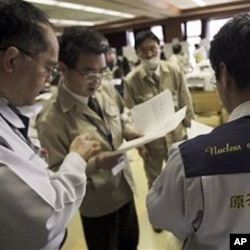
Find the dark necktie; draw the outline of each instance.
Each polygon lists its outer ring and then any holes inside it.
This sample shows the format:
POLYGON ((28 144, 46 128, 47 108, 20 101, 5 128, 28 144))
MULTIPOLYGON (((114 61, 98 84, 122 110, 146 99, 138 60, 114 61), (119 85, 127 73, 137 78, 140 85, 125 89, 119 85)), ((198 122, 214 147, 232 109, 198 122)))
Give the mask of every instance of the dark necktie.
MULTIPOLYGON (((19 133, 20 132, 19 136, 21 137, 21 135, 23 136, 27 144, 31 147, 34 152, 38 154, 38 155, 44 159, 46 159, 45 158, 42 151, 37 147, 33 144, 28 135, 29 122, 29 118, 22 114, 20 112, 16 107, 10 104, 9 105, 9 106, 12 110, 22 121, 25 127, 23 128, 18 128, 19 133)), ((16 129, 14 128, 12 124, 10 124, 7 120, 7 122, 13 130, 15 132, 16 129)))
POLYGON ((29 140, 28 134, 29 122, 29 118, 19 113, 17 114, 24 124, 25 126, 24 128, 20 128, 18 129, 22 135, 23 135, 26 140, 29 140))
POLYGON ((97 98, 90 96, 92 97, 89 97, 88 105, 89 107, 90 108, 97 114, 102 118, 102 113, 99 105, 96 99, 97 98))
MULTIPOLYGON (((22 134, 25 139, 29 138, 28 137, 29 120, 30 119, 22 114, 21 113, 14 105, 10 104, 8 104, 8 105, 11 109, 22 121, 25 127, 23 128, 18 128, 18 131, 22 134)), ((11 124, 9 124, 12 128, 13 128, 11 124)), ((9 123, 8 120, 7 122, 9 123)))

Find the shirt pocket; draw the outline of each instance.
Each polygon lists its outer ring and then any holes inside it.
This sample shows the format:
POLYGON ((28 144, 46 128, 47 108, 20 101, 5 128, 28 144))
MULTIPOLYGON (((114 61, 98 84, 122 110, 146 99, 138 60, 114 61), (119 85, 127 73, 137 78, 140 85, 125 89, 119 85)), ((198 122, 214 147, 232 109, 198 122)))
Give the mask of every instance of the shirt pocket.
POLYGON ((111 135, 114 148, 116 148, 121 144, 122 138, 122 125, 120 112, 118 108, 118 107, 110 105, 111 106, 107 106, 104 110, 105 110, 105 114, 106 122, 108 129, 109 130, 111 135))
POLYGON ((136 101, 136 103, 142 103, 154 97, 154 94, 152 93, 147 93, 143 95, 138 95, 135 97, 136 101))
POLYGON ((120 116, 120 114, 119 109, 115 106, 110 105, 110 106, 105 107, 105 113, 106 113, 108 117, 114 118, 120 116))

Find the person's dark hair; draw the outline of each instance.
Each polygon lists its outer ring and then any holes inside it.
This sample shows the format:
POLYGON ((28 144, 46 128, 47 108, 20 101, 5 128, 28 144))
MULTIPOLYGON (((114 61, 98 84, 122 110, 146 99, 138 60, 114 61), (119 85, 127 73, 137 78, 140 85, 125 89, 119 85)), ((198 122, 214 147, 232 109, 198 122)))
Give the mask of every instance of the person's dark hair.
POLYGON ((181 44, 177 43, 172 46, 172 50, 174 54, 178 54, 181 53, 182 49, 182 48, 181 44))
POLYGON ((239 89, 243 89, 250 88, 250 47, 249 43, 250 39, 250 14, 241 14, 228 21, 219 31, 215 36, 211 44, 210 52, 209 54, 211 65, 215 72, 216 79, 219 79, 220 75, 220 63, 223 62, 226 66, 229 73, 235 81, 239 89))
POLYGON ((59 39, 60 48, 59 51, 59 60, 67 65, 70 69, 74 69, 76 63, 78 59, 82 53, 91 53, 99 55, 103 53, 106 54, 109 50, 109 45, 107 39, 100 33, 91 29, 84 27, 71 27, 65 29, 62 36, 59 39))
POLYGON ((44 25, 52 27, 45 13, 37 8, 31 4, 27 2, 19 0, 11 0, 11 1, 0 2, 0 50, 5 50, 10 47, 13 46, 32 55, 35 55, 47 49, 47 44, 44 33, 45 32, 44 25))
POLYGON ((157 44, 160 44, 160 40, 158 38, 154 33, 149 30, 145 30, 147 31, 142 31, 137 34, 135 38, 135 50, 137 50, 140 45, 147 39, 149 39, 153 40, 157 42, 157 44))
POLYGON ((118 56, 117 62, 117 66, 121 68, 123 70, 124 74, 124 76, 128 74, 131 70, 130 64, 127 58, 128 57, 122 56, 122 58, 119 58, 118 56))
POLYGON ((113 74, 113 78, 120 78, 120 79, 124 77, 125 74, 124 73, 123 69, 121 67, 118 67, 114 70, 113 74))
POLYGON ((200 45, 198 44, 196 44, 194 45, 195 49, 199 49, 200 47, 200 45))

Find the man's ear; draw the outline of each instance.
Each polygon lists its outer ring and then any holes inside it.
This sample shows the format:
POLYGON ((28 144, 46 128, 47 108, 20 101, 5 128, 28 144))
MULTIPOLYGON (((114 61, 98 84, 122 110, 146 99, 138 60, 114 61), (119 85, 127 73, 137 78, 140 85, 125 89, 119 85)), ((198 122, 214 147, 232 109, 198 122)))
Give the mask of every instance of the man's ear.
POLYGON ((224 62, 221 62, 219 66, 220 68, 220 85, 221 83, 224 89, 227 88, 229 90, 231 90, 233 86, 233 81, 231 80, 233 80, 231 76, 228 71, 227 67, 224 62))
POLYGON ((5 71, 10 73, 13 72, 15 61, 15 60, 20 53, 18 49, 14 47, 9 47, 9 48, 5 50, 3 55, 2 66, 5 71))

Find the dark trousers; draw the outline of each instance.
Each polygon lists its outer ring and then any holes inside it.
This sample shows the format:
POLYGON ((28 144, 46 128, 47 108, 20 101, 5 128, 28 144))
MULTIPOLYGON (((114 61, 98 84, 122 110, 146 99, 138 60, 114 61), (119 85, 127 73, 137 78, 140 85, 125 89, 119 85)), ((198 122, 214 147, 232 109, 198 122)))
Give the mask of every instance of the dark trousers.
POLYGON ((137 248, 139 237, 139 229, 137 217, 135 207, 134 200, 132 200, 116 211, 110 214, 105 215, 100 217, 92 218, 86 217, 81 215, 81 221, 82 219, 84 233, 87 245, 89 250, 136 250, 137 248))

